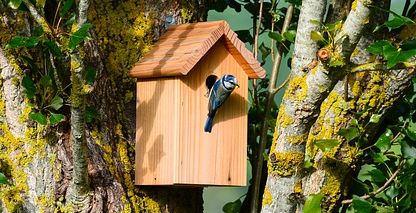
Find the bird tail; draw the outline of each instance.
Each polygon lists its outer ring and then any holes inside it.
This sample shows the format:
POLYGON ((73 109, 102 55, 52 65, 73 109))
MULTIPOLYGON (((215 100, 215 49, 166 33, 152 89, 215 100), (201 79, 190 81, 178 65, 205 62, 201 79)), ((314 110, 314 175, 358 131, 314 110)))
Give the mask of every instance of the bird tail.
POLYGON ((210 133, 211 133, 213 122, 213 117, 208 116, 205 124, 204 131, 210 133))

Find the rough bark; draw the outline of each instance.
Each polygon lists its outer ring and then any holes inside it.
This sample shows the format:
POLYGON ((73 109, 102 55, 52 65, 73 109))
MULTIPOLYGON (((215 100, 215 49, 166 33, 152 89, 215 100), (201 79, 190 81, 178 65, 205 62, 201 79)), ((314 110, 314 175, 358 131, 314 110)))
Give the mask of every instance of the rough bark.
MULTIPOLYGON (((319 13, 315 7, 313 12, 308 11, 312 7, 308 1, 303 1, 300 15, 292 68, 292 76, 280 107, 272 146, 269 158, 269 173, 263 201, 263 207, 262 212, 301 212, 305 197, 311 194, 323 193, 325 197, 321 206, 324 211, 333 212, 343 193, 344 179, 355 161, 355 154, 357 150, 344 142, 336 149, 324 153, 318 150, 313 144, 315 140, 324 139, 335 139, 343 140, 337 133, 339 129, 347 127, 351 119, 357 111, 369 110, 359 120, 363 123, 367 122, 373 113, 384 114, 409 84, 412 76, 412 70, 378 71, 374 72, 350 73, 351 67, 360 64, 371 62, 368 54, 364 50, 373 41, 368 39, 362 39, 362 35, 371 18, 381 19, 385 14, 375 14, 372 18, 369 8, 371 1, 359 0, 353 3, 346 19, 333 41, 325 47, 332 58, 342 61, 346 64, 335 67, 329 66, 328 61, 323 60, 313 62, 316 58, 317 46, 311 45, 310 30, 313 26, 309 20, 322 20, 323 12, 319 13), (312 170, 303 169, 305 154, 314 164, 312 170), (347 73, 347 80, 342 80, 347 73)), ((376 126, 370 125, 366 133, 370 138, 375 132, 376 126)), ((334 5, 341 10, 345 5, 334 5)), ((330 13, 331 16, 343 15, 330 13)), ((332 2, 341 4, 341 0, 332 2)))
MULTIPOLYGON (((135 103, 135 80, 127 76, 129 68, 147 51, 151 48, 151 44, 163 33, 167 26, 166 19, 175 24, 205 19, 205 1, 118 1, 106 0, 104 1, 92 1, 87 18, 94 26, 90 33, 91 39, 83 45, 83 52, 80 59, 84 65, 96 67, 97 77, 93 93, 86 99, 86 103, 98 111, 98 118, 85 126, 85 136, 87 152, 86 166, 89 183, 90 201, 86 209, 90 212, 202 212, 202 188, 140 187, 134 185, 135 103)), ((0 35, 1 46, 0 59, 2 75, 1 84, 2 88, 1 115, 5 122, 1 121, 0 140, 0 168, 14 185, 0 186, 1 209, 6 212, 52 212, 56 211, 69 212, 74 211, 74 206, 69 205, 65 196, 68 192, 68 187, 73 179, 74 170, 71 139, 79 134, 70 131, 70 122, 78 120, 66 113, 67 121, 56 126, 44 128, 28 119, 29 108, 26 104, 21 82, 23 71, 16 71, 21 64, 13 59, 19 53, 3 49, 8 40, 22 29, 42 24, 26 20, 27 16, 19 12, 19 18, 11 17, 2 6, 1 30, 5 33, 0 35), (12 28, 13 34, 8 33, 12 28)))
MULTIPOLYGON (((312 24, 310 20, 322 21, 325 10, 325 1, 319 3, 315 2, 303 1, 299 20, 292 67, 292 76, 280 107, 272 146, 269 159, 269 173, 265 193, 263 197, 263 207, 262 212, 301 212, 304 200, 304 184, 301 179, 305 174, 303 167, 305 147, 312 125, 316 124, 316 120, 321 113, 328 113, 322 108, 331 96, 334 87, 349 71, 349 59, 359 40, 366 24, 370 18, 370 11, 368 7, 371 1, 355 1, 355 2, 340 30, 326 48, 332 58, 341 61, 347 65, 333 67, 326 61, 322 60, 318 62, 316 56, 318 46, 310 37, 311 31, 319 31, 319 26, 312 24), (318 5, 322 5, 319 9, 318 5)), ((324 134, 327 130, 321 129, 324 134)), ((332 114, 327 116, 336 116, 332 114)))

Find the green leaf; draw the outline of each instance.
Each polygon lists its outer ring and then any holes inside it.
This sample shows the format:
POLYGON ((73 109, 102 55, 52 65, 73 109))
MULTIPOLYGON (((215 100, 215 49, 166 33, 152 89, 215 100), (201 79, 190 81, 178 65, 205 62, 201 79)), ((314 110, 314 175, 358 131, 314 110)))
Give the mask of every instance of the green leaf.
POLYGON ((35 96, 36 90, 35 86, 33 82, 29 76, 25 75, 22 80, 22 86, 24 87, 26 95, 29 99, 31 99, 35 96))
POLYGON ((74 0, 66 0, 64 3, 62 10, 60 13, 61 16, 65 16, 70 9, 71 9, 74 4, 74 0))
POLYGON ((379 123, 381 116, 381 114, 372 114, 372 116, 370 118, 369 122, 372 123, 379 123))
POLYGON ((342 27, 342 20, 340 20, 334 23, 332 23, 326 24, 326 27, 329 32, 335 32, 341 29, 342 27))
POLYGON ((377 213, 394 213, 394 208, 391 206, 375 206, 376 210, 377 213))
POLYGON ((79 29, 70 36, 69 44, 68 45, 69 49, 74 50, 77 46, 79 44, 85 40, 88 34, 88 30, 92 27, 92 24, 90 23, 84 23, 79 29))
POLYGON ((65 26, 69 26, 73 24, 75 22, 76 14, 75 13, 71 13, 71 14, 68 19, 65 23, 65 26))
POLYGON ((318 20, 310 20, 309 22, 312 24, 319 25, 322 23, 318 20))
POLYGON ((7 178, 4 174, 0 172, 0 184, 7 184, 8 183, 8 179, 7 178))
POLYGON ((252 42, 253 40, 253 38, 251 34, 250 30, 237 30, 239 31, 235 31, 235 32, 238 36, 239 39, 245 43, 248 42, 252 42))
POLYGON ((354 127, 349 127, 351 128, 342 128, 338 131, 338 135, 340 135, 346 138, 347 142, 349 142, 353 140, 358 137, 360 133, 358 128, 354 127))
POLYGON ((310 37, 313 41, 317 42, 320 41, 324 41, 325 39, 321 33, 316 31, 312 31, 310 37))
POLYGON ((30 37, 14 36, 9 42, 6 47, 9 48, 19 48, 23 47, 30 48, 37 46, 40 40, 39 37, 30 37))
POLYGON ((392 29, 395 29, 400 27, 406 24, 406 21, 405 20, 398 17, 394 17, 393 19, 385 22, 384 25, 392 29))
POLYGON ((44 8, 46 1, 47 0, 36 0, 36 6, 42 8, 44 8))
POLYGON ((271 30, 268 34, 269 37, 277 41, 277 42, 281 42, 283 39, 283 37, 280 33, 276 32, 271 32, 271 30))
POLYGON ((96 72, 94 68, 92 67, 87 67, 85 70, 85 80, 87 84, 92 85, 93 85, 96 77, 96 72))
POLYGON ((393 56, 392 55, 390 59, 387 59, 387 68, 390 69, 397 65, 398 62, 399 64, 399 61, 397 59, 399 55, 399 52, 395 53, 393 56))
POLYGON ((401 49, 405 51, 410 50, 416 49, 416 39, 410 39, 412 40, 408 40, 404 41, 402 45, 401 44, 401 49))
POLYGON ((50 118, 49 116, 49 121, 51 125, 57 124, 58 123, 64 120, 65 119, 64 115, 60 114, 51 113, 50 118))
POLYGON ((41 85, 46 88, 47 87, 51 87, 52 85, 52 79, 48 76, 50 75, 44 75, 40 80, 40 85, 41 85))
POLYGON ((304 159, 304 163, 303 167, 307 169, 312 167, 313 165, 312 158, 307 154, 306 154, 304 159))
POLYGON ((98 116, 98 112, 93 108, 89 106, 87 106, 85 112, 85 119, 86 123, 90 123, 98 116))
POLYGON ((235 200, 237 201, 231 202, 230 202, 224 205, 222 209, 224 211, 222 212, 229 213, 236 213, 240 212, 240 211, 242 204, 241 200, 239 199, 235 200))
POLYGON ((373 181, 379 183, 384 183, 387 178, 386 177, 382 171, 376 168, 374 169, 373 169, 367 172, 370 174, 370 175, 373 181))
POLYGON ((410 146, 407 142, 403 141, 402 142, 401 146, 401 150, 402 152, 404 157, 407 158, 416 158, 416 148, 412 146, 410 146))
POLYGON ((262 42, 260 46, 259 47, 259 51, 261 52, 262 58, 262 63, 264 63, 266 59, 271 52, 270 48, 266 47, 263 42, 262 42))
POLYGON ((316 194, 310 195, 308 196, 305 202, 304 209, 303 213, 319 213, 321 212, 321 208, 320 204, 323 197, 323 194, 319 193, 320 194, 316 194))
POLYGON ((344 60, 331 58, 329 64, 330 67, 336 67, 343 66, 345 65, 345 61, 344 60))
POLYGON ((397 60, 398 64, 400 62, 405 62, 409 59, 416 55, 416 49, 412 49, 414 50, 400 51, 398 57, 397 55, 397 60))
POLYGON ((393 185, 389 187, 385 192, 385 193, 390 199, 394 199, 398 194, 399 196, 399 192, 397 188, 393 185))
POLYGON ((45 44, 52 54, 53 56, 58 57, 62 57, 62 52, 58 45, 53 41, 48 40, 44 42, 46 43, 45 44))
POLYGON ((371 213, 371 212, 373 209, 373 207, 368 201, 361 198, 355 195, 353 195, 352 204, 353 207, 355 212, 358 213, 371 213))
POLYGON ((376 169, 375 165, 371 164, 365 164, 363 165, 362 165, 359 172, 357 177, 358 179, 359 180, 363 182, 368 181, 366 180, 371 181, 372 179, 372 178, 369 172, 372 170, 376 169))
POLYGON ((38 123, 42 125, 46 125, 47 123, 47 121, 46 116, 39 112, 36 113, 32 112, 29 114, 29 118, 30 118, 38 123))
POLYGON ((391 142, 393 135, 392 131, 389 129, 387 129, 378 139, 375 144, 375 146, 381 150, 383 152, 384 152, 390 149, 391 145, 391 142))
POLYGON ((389 160, 389 158, 385 155, 383 153, 379 153, 373 152, 372 151, 371 156, 374 161, 374 162, 379 163, 383 163, 389 160))
POLYGON ((56 95, 51 101, 50 105, 47 107, 50 107, 56 110, 59 110, 63 105, 63 100, 60 96, 56 95))
POLYGON ((13 9, 18 9, 20 5, 22 2, 22 0, 10 0, 8 4, 10 8, 11 7, 13 9))
POLYGON ((319 139, 321 140, 316 140, 314 141, 314 145, 316 146, 324 152, 326 152, 330 150, 340 144, 340 141, 339 141, 335 139, 319 139))
POLYGON ((290 30, 286 32, 283 34, 283 36, 284 38, 292 43, 296 42, 295 41, 296 35, 296 30, 290 30))

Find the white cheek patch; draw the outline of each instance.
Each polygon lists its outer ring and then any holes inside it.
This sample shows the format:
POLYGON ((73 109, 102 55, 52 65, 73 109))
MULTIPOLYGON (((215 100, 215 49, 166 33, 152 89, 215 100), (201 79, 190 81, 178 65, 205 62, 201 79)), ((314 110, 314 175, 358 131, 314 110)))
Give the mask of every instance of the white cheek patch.
POLYGON ((230 88, 231 90, 234 86, 232 83, 228 82, 224 82, 224 87, 229 90, 230 88))

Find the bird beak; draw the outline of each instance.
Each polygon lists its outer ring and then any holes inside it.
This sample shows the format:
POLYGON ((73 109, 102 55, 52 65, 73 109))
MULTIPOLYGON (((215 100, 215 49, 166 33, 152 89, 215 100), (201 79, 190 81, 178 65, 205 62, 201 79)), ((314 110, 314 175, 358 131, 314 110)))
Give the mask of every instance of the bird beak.
POLYGON ((238 89, 240 87, 239 84, 235 84, 235 85, 238 89))

